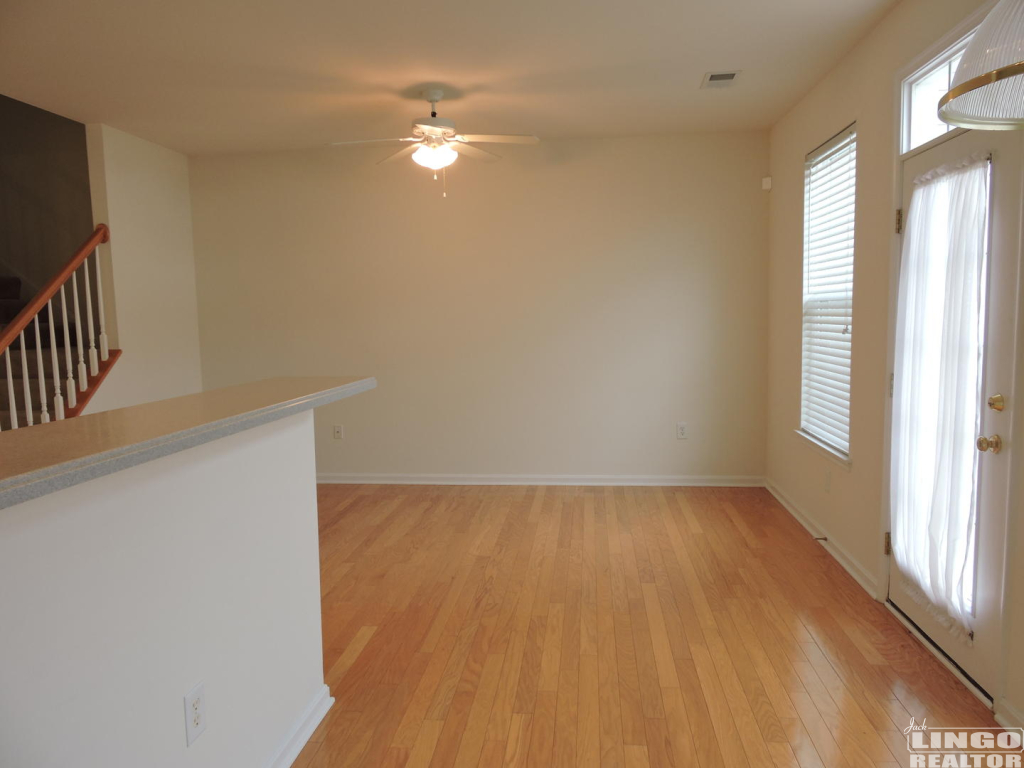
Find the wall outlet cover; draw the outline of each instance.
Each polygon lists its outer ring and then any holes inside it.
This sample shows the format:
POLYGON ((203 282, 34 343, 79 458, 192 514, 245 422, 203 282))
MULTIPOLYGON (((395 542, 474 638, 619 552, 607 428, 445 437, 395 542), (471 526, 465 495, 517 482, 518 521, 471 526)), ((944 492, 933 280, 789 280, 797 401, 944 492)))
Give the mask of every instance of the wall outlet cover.
POLYGON ((687 423, 683 422, 677 422, 676 429, 676 435, 677 439, 682 440, 688 439, 688 428, 687 423))
POLYGON ((344 439, 344 425, 335 425, 333 429, 333 438, 336 440, 340 440, 344 439))
POLYGON ((207 723, 205 690, 204 685, 201 681, 184 698, 187 746, 191 746, 194 741, 205 731, 207 723))

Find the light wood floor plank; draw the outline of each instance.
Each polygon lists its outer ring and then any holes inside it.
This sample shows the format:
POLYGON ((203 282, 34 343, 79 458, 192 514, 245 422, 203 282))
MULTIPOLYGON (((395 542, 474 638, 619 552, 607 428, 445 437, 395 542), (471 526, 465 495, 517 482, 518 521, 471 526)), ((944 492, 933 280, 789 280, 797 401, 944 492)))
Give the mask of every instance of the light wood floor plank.
POLYGON ((930 724, 993 726, 991 714, 882 608, 762 489, 652 488, 335 486, 318 487, 325 678, 337 701, 295 762, 299 768, 647 768, 691 766, 698 768, 873 768, 901 763, 904 728, 911 716, 930 724))

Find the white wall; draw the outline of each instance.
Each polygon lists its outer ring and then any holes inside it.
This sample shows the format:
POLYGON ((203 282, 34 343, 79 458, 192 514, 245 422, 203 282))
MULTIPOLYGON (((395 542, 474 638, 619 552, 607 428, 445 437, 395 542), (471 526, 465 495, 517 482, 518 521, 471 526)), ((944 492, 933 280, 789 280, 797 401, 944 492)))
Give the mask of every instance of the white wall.
MULTIPOLYGON (((771 131, 771 171, 774 181, 770 207, 770 389, 768 443, 768 478, 773 487, 828 537, 830 546, 854 568, 877 596, 886 594, 886 559, 882 554, 882 537, 885 527, 883 500, 883 453, 888 382, 887 352, 890 297, 896 289, 891 270, 896 202, 894 191, 898 116, 895 86, 907 67, 985 4, 976 0, 904 0, 832 71, 779 122, 771 131), (855 120, 858 128, 858 160, 851 443, 852 466, 847 470, 814 449, 793 431, 799 426, 803 186, 803 166, 805 154, 855 120)), ((1024 712, 1024 674, 1016 660, 1024 650, 1024 571, 1014 554, 1024 551, 1024 489, 1018 489, 1010 562, 1011 580, 1007 595, 1008 681, 1004 699, 996 704, 997 713, 1024 712)))
MULTIPOLYGON (((1024 477, 1024 450, 1020 447, 1024 442, 1024 409, 1017 406, 1013 431, 1018 446, 1015 450, 1016 469, 1011 503, 1012 517, 1010 534, 1008 538, 1008 568, 1005 603, 1006 607, 1005 645, 1007 652, 1004 667, 1006 671, 1006 681, 1002 701, 997 703, 996 711, 1005 726, 1024 727, 1024 666, 1019 662, 1024 652, 1024 477)), ((1024 306, 1018 309, 1018 347, 1017 351, 1018 371, 1024 359, 1024 306)), ((1016 387, 1023 386, 1019 374, 1016 387)), ((1017 400, 1020 401, 1022 394, 1018 388, 1017 400)))
POLYGON ((768 164, 764 133, 545 142, 536 148, 501 147, 502 162, 484 165, 462 158, 450 169, 447 200, 428 172, 408 161, 378 167, 388 147, 192 158, 191 174, 205 387, 213 387, 280 374, 374 374, 380 387, 369 397, 320 409, 317 416, 317 469, 324 475, 553 475, 755 477, 763 476, 766 374, 766 195, 759 184, 768 164), (688 421, 691 437, 683 442, 675 438, 675 422, 688 421), (345 425, 344 441, 330 439, 331 425, 345 425))
POLYGON ((324 693, 320 618, 318 537, 311 414, 302 413, 12 507, 0 513, 0 658, 4 659, 0 687, 0 765, 11 768, 217 768, 266 766, 309 704, 324 693), (191 747, 186 747, 183 697, 201 680, 206 686, 208 727, 191 747))
POLYGON ((95 220, 110 225, 111 242, 100 249, 105 259, 108 319, 111 346, 123 349, 123 355, 88 406, 89 413, 198 392, 202 387, 188 162, 185 156, 104 125, 87 125, 90 179, 95 220))

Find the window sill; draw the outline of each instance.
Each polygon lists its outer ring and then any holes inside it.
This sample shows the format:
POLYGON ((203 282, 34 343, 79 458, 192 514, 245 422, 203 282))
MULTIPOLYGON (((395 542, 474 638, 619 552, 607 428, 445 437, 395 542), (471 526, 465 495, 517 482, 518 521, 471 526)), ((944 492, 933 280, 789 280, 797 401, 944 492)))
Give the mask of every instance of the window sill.
POLYGON ((852 467, 852 462, 850 457, 800 429, 793 430, 808 446, 817 452, 841 466, 844 470, 849 471, 852 467))

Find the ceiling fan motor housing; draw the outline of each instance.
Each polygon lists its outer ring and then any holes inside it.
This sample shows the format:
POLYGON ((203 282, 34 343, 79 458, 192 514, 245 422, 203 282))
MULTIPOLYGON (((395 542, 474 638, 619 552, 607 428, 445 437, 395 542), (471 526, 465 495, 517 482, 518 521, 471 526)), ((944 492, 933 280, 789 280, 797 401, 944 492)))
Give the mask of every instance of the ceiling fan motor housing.
POLYGON ((453 120, 436 117, 424 117, 413 120, 413 135, 427 137, 449 138, 455 135, 455 123, 453 120))

